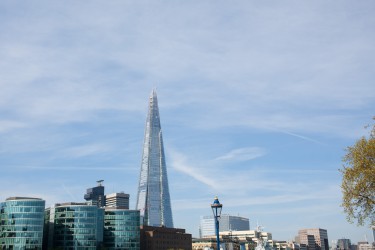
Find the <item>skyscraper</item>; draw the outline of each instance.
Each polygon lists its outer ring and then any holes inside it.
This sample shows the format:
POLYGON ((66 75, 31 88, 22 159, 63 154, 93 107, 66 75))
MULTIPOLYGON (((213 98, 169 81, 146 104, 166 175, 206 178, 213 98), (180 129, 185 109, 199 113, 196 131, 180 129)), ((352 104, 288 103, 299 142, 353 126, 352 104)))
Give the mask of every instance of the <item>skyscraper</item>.
POLYGON ((136 209, 140 210, 141 220, 141 224, 149 226, 158 226, 173 227, 173 223, 171 207, 169 190, 163 143, 162 135, 156 91, 154 89, 149 99, 149 108, 144 137, 143 151, 140 174, 136 209))

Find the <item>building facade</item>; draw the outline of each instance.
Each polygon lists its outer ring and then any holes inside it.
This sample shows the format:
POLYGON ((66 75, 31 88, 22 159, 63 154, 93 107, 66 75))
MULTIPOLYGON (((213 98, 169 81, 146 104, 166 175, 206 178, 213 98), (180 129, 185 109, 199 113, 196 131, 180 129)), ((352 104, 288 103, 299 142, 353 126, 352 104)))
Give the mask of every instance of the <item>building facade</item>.
POLYGON ((103 180, 99 180, 101 181, 97 181, 98 185, 96 187, 88 188, 85 195, 84 194, 84 198, 89 204, 93 205, 97 205, 99 207, 103 207, 105 206, 105 202, 104 187, 102 184, 103 180))
POLYGON ((328 238, 328 234, 326 229, 317 228, 314 228, 310 229, 303 229, 299 230, 298 235, 300 245, 301 244, 306 244, 308 249, 311 250, 329 250, 328 238))
POLYGON ((132 210, 111 208, 107 207, 105 210, 104 219, 104 231, 103 244, 105 249, 112 250, 119 249, 136 250, 140 250, 140 214, 138 210, 132 210))
POLYGON ((350 239, 346 239, 342 238, 343 239, 338 239, 336 244, 337 249, 342 250, 351 250, 351 243, 350 239))
MULTIPOLYGON (((222 214, 219 221, 219 232, 228 231, 243 231, 250 230, 250 226, 249 219, 244 217, 228 215, 229 214, 222 214)), ((203 237, 215 235, 215 221, 213 215, 209 216, 202 216, 200 220, 200 235, 201 239, 203 237)))
POLYGON ((187 234, 184 229, 171 228, 161 227, 141 226, 141 234, 140 238, 141 244, 141 250, 192 250, 192 238, 191 234, 187 234))
POLYGON ((164 149, 157 97, 155 89, 149 99, 149 108, 146 123, 140 174, 136 206, 136 210, 140 210, 142 224, 150 226, 161 226, 173 228, 173 222, 170 198, 164 149))
POLYGON ((68 203, 56 204, 55 207, 46 210, 48 221, 45 225, 48 225, 48 235, 44 236, 48 238, 48 245, 43 247, 45 249, 60 248, 65 250, 82 249, 93 250, 102 245, 103 239, 103 230, 104 210, 95 205, 88 205, 85 203, 78 203, 70 202, 68 203))
POLYGON ((120 193, 114 193, 106 195, 105 196, 105 202, 106 200, 105 206, 107 207, 111 207, 125 209, 129 209, 129 194, 126 194, 122 192, 120 193))
POLYGON ((38 198, 20 197, 10 197, 4 202, 0 203, 0 243, 1 249, 12 249, 16 250, 27 249, 42 249, 43 239, 44 216, 45 202, 44 200, 38 198))

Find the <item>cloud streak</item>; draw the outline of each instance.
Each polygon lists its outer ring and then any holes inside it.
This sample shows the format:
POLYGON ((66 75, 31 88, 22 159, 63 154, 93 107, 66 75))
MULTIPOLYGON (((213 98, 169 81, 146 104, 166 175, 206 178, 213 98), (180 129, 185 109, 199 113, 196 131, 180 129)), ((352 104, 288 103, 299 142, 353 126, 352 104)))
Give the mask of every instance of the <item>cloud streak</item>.
POLYGON ((232 150, 226 154, 220 156, 215 159, 217 161, 246 161, 258 158, 266 155, 266 153, 265 149, 257 147, 246 147, 244 148, 240 148, 232 150))

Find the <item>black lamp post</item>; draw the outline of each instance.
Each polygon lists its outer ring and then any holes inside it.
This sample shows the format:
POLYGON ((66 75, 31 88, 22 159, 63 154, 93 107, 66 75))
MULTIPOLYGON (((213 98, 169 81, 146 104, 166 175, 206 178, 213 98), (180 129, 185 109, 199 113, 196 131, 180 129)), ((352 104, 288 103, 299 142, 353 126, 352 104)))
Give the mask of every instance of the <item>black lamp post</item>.
POLYGON ((223 205, 219 203, 218 197, 215 197, 213 204, 211 204, 211 209, 212 207, 213 214, 215 221, 216 232, 217 242, 217 250, 220 250, 219 230, 219 221, 218 221, 221 215, 222 206, 223 205))

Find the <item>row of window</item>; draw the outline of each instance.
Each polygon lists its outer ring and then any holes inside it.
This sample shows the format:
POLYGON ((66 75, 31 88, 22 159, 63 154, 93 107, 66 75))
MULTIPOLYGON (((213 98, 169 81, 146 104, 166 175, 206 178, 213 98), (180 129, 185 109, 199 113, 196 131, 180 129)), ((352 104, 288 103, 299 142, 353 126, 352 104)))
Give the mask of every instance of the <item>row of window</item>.
POLYGON ((3 231, 40 231, 42 230, 42 226, 31 225, 15 226, 11 225, 13 226, 0 226, 0 232, 3 231))
POLYGON ((57 235, 53 238, 56 240, 61 241, 72 241, 77 240, 92 241, 96 241, 97 239, 96 234, 89 234, 87 235, 57 235))
POLYGON ((41 247, 42 242, 42 238, 1 238, 0 241, 0 246, 5 245, 17 245, 21 244, 26 245, 40 245, 41 247))
POLYGON ((10 200, 5 202, 0 203, 0 206, 5 207, 3 208, 10 207, 22 206, 27 207, 43 207, 44 210, 45 205, 45 201, 43 200, 10 200))
POLYGON ((97 244, 96 240, 78 240, 74 239, 70 240, 65 239, 61 240, 55 240, 54 244, 56 248, 60 247, 64 247, 65 250, 67 248, 65 247, 74 246, 96 246, 97 244))
POLYGON ((56 207, 55 210, 56 214, 58 212, 91 212, 95 211, 94 212, 98 210, 98 207, 94 206, 90 206, 84 205, 85 206, 80 206, 62 207, 56 207))
POLYGON ((4 232, 0 234, 0 237, 5 237, 12 238, 10 237, 17 238, 41 238, 43 236, 42 232, 4 232))
POLYGON ((81 234, 96 234, 97 231, 96 228, 88 229, 75 229, 71 230, 71 229, 60 228, 56 228, 55 230, 55 234, 57 235, 74 234, 78 235, 81 234))
POLYGON ((117 220, 109 221, 105 220, 104 223, 105 226, 139 226, 139 221, 125 221, 117 220))
POLYGON ((118 226, 114 227, 104 227, 104 230, 107 231, 129 231, 127 232, 134 231, 139 231, 139 228, 135 226, 136 227, 121 227, 118 226))
POLYGON ((17 206, 13 206, 15 207, 4 207, 4 210, 3 208, 2 213, 6 214, 21 213, 44 213, 44 207, 32 207, 26 206, 28 207, 17 206))
POLYGON ((104 232, 104 236, 121 236, 129 238, 132 237, 137 237, 141 234, 139 234, 139 230, 137 231, 109 231, 105 230, 104 232))
POLYGON ((62 218, 59 218, 55 219, 55 221, 56 224, 73 223, 77 225, 80 224, 96 224, 97 222, 97 218, 78 218, 80 219, 74 218, 68 218, 60 219, 62 218))

